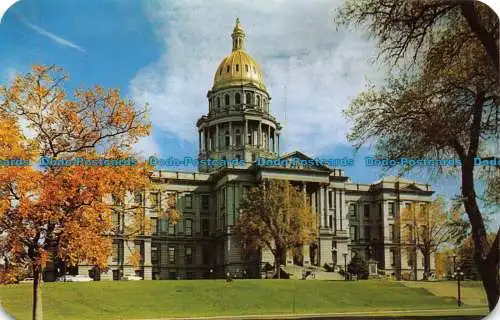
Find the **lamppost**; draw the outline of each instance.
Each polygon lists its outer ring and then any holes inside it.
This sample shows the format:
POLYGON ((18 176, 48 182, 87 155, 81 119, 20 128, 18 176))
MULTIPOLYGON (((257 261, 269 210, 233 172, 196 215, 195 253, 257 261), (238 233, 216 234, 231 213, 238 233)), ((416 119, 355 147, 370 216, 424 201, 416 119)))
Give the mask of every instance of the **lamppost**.
POLYGON ((453 274, 455 274, 456 268, 456 259, 457 255, 455 253, 452 255, 453 261, 453 274))
POLYGON ((347 257, 348 253, 344 253, 343 255, 344 259, 344 268, 345 276, 345 280, 347 280, 347 257))
POLYGON ((211 267, 210 272, 210 279, 213 279, 213 270, 211 267))
POLYGON ((461 299, 461 289, 460 282, 461 278, 464 274, 464 273, 460 271, 460 267, 457 267, 456 270, 456 272, 454 272, 454 276, 458 277, 457 278, 457 301, 458 307, 461 307, 462 304, 461 299))

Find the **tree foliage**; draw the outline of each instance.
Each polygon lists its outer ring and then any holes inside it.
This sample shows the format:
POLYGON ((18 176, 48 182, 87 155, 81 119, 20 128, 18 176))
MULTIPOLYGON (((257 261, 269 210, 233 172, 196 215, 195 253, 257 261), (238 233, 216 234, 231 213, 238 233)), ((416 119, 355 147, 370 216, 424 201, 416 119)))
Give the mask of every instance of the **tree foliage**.
POLYGON ((415 260, 413 248, 418 249, 422 254, 424 258, 424 278, 428 277, 430 273, 430 258, 432 254, 437 252, 439 248, 446 244, 453 244, 460 243, 466 236, 468 226, 467 222, 463 220, 458 212, 449 213, 446 209, 446 205, 443 198, 438 198, 432 202, 418 207, 418 204, 412 203, 402 210, 399 219, 400 228, 402 233, 403 241, 407 246, 408 254, 415 260))
POLYGON ((286 252, 299 245, 308 245, 314 240, 317 228, 316 214, 312 210, 304 193, 286 181, 278 180, 268 180, 257 186, 249 189, 241 205, 238 219, 234 227, 235 231, 249 250, 269 249, 274 256, 276 265, 286 264, 286 252))
MULTIPOLYGON (((484 221, 478 203, 475 178, 480 174, 487 181, 498 181, 498 170, 485 170, 483 166, 478 168, 475 158, 499 159, 499 154, 490 147, 499 139, 499 73, 498 50, 499 21, 497 16, 487 6, 475 1, 406 1, 366 0, 362 1, 347 1, 337 14, 339 24, 354 24, 367 26, 371 34, 377 39, 382 56, 399 69, 391 74, 384 87, 371 86, 354 100, 344 113, 355 123, 348 137, 356 147, 374 142, 377 156, 394 159, 404 158, 445 160, 455 158, 460 160, 460 166, 452 168, 461 175, 461 199, 469 219, 475 246, 474 259, 483 280, 483 285, 487 293, 489 308, 494 309, 500 294, 498 272, 500 229, 493 242, 488 240, 484 221)), ((450 167, 432 166, 435 174, 443 173, 450 167)), ((487 183, 489 195, 495 190, 496 183, 487 183)), ((407 165, 404 170, 411 169, 407 165)))
POLYGON ((55 257, 73 266, 83 261, 104 268, 111 251, 112 213, 113 203, 110 198, 123 202, 133 190, 144 189, 149 183, 149 167, 140 163, 134 166, 92 165, 69 165, 41 166, 37 164, 39 157, 48 157, 62 161, 80 158, 91 160, 106 159, 126 159, 132 156, 131 146, 149 132, 150 126, 146 116, 147 109, 136 107, 132 101, 121 98, 118 90, 99 87, 76 90, 71 98, 66 95, 63 84, 67 77, 63 70, 54 66, 34 66, 32 72, 24 75, 18 75, 9 87, 0 86, 0 159, 21 159, 34 161, 31 166, 0 166, 0 230, 4 243, 4 255, 13 267, 5 272, 18 272, 19 268, 32 269, 34 280, 33 319, 42 319, 41 306, 41 282, 43 269, 49 261, 49 249, 55 250, 55 257), (24 124, 34 137, 29 138, 24 135, 20 123, 24 124))

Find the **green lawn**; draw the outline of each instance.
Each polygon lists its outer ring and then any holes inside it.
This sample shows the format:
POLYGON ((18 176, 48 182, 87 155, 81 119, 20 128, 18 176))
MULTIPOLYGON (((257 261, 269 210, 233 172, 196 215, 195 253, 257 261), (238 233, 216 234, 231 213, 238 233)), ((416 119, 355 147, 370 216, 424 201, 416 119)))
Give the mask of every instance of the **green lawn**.
MULTIPOLYGON (((401 283, 382 281, 359 281, 353 282, 331 281, 269 280, 238 280, 228 284, 221 280, 209 280, 179 281, 135 281, 75 283, 45 283, 43 289, 44 318, 53 320, 64 319, 137 319, 183 316, 201 316, 293 313, 295 299, 295 313, 319 313, 353 311, 390 310, 412 310, 457 307, 455 298, 435 296, 424 288, 410 288, 401 283)), ((0 285, 0 302, 5 310, 17 319, 29 319, 31 304, 31 285, 0 285)))

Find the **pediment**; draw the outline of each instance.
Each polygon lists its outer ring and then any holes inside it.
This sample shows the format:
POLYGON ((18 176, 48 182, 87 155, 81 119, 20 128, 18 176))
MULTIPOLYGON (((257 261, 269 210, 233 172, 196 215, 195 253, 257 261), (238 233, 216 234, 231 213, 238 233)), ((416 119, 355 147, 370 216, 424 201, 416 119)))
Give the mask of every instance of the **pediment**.
POLYGON ((330 171, 331 169, 327 166, 319 163, 318 159, 314 159, 299 151, 294 151, 283 155, 278 159, 285 163, 287 168, 298 169, 309 169, 325 171, 330 171))

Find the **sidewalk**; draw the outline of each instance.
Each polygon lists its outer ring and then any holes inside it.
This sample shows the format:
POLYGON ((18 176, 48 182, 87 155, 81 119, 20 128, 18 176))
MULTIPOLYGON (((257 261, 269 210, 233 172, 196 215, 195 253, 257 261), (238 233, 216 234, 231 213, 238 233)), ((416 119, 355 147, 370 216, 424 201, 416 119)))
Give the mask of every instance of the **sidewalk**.
POLYGON ((443 319, 447 317, 456 316, 456 319, 479 319, 482 317, 473 317, 463 316, 464 313, 473 315, 476 314, 480 315, 487 313, 487 308, 456 308, 452 309, 440 309, 394 310, 355 312, 318 313, 300 314, 251 315, 231 316, 190 317, 180 317, 162 318, 140 319, 143 320, 238 320, 260 320, 283 319, 323 319, 353 317, 368 317, 372 318, 381 317, 387 317, 400 316, 404 317, 413 315, 421 317, 433 316, 437 312, 439 313, 439 317, 443 319))

